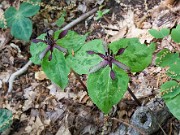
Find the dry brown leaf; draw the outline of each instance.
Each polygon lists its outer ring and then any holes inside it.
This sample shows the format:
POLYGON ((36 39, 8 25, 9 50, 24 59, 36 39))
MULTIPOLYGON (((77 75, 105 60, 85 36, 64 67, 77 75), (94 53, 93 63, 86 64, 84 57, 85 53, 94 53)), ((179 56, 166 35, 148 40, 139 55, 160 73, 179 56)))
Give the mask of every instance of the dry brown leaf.
POLYGON ((71 135, 71 134, 69 130, 67 126, 66 128, 65 125, 62 125, 59 129, 57 133, 55 134, 58 135, 71 135))
POLYGON ((31 87, 24 89, 24 96, 27 100, 26 99, 22 108, 23 111, 25 111, 32 107, 33 105, 33 103, 37 94, 37 92, 36 91, 32 91, 32 85, 31 87))
POLYGON ((127 27, 123 27, 125 28, 120 29, 118 33, 114 35, 106 41, 109 42, 113 42, 118 40, 124 37, 124 36, 127 32, 128 28, 127 30, 127 27))
POLYGON ((32 119, 30 119, 29 124, 30 125, 25 128, 25 131, 31 135, 40 135, 43 130, 44 130, 44 126, 40 118, 37 116, 35 119, 35 123, 34 120, 31 116, 32 119))
POLYGON ((35 72, 35 79, 42 81, 43 80, 47 79, 47 77, 45 73, 43 72, 45 71, 37 71, 39 72, 35 72))

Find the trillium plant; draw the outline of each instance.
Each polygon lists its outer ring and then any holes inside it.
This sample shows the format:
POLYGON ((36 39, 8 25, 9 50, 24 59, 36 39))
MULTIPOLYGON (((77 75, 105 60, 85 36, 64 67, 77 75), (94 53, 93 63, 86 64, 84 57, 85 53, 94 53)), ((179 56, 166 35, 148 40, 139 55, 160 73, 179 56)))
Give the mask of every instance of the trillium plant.
POLYGON ((106 45, 105 47, 105 54, 99 53, 92 51, 87 51, 88 54, 93 55, 91 54, 95 54, 97 55, 103 59, 103 61, 102 61, 98 64, 91 68, 90 67, 89 73, 92 73, 97 71, 101 69, 102 68, 106 67, 107 65, 111 68, 110 75, 111 79, 115 80, 113 79, 115 79, 115 74, 113 70, 112 69, 112 64, 115 64, 116 66, 125 70, 129 70, 129 68, 127 66, 116 60, 115 59, 114 57, 123 53, 125 49, 126 48, 120 48, 117 54, 115 55, 114 56, 110 50, 109 48, 108 50, 106 45))
POLYGON ((105 113, 109 113, 113 105, 115 105, 122 99, 124 94, 128 89, 129 78, 128 73, 133 72, 139 72, 143 70, 150 64, 152 59, 152 55, 155 49, 154 42, 149 45, 141 44, 137 38, 124 38, 117 41, 111 43, 107 45, 104 41, 100 39, 96 39, 85 43, 86 35, 82 36, 73 31, 64 31, 60 30, 55 32, 51 35, 47 33, 41 35, 32 41, 30 48, 31 56, 32 54, 31 61, 35 64, 41 65, 43 70, 46 74, 49 79, 63 89, 67 87, 68 83, 68 74, 72 71, 80 75, 85 74, 87 75, 87 81, 86 85, 88 94, 93 102, 99 109, 105 113))
MULTIPOLYGON (((47 47, 39 56, 40 59, 44 58, 44 56, 48 53, 46 52, 50 51, 49 62, 52 58, 53 49, 55 48, 62 52, 67 53, 67 49, 64 48, 58 45, 57 45, 56 41, 58 40, 54 40, 52 36, 52 34, 51 36, 48 30, 45 37, 45 40, 39 39, 33 39, 32 42, 37 43, 41 42, 46 44, 47 46, 47 47)), ((67 30, 63 30, 65 31, 62 31, 59 35, 58 39, 60 39, 64 37, 67 33, 67 30)))

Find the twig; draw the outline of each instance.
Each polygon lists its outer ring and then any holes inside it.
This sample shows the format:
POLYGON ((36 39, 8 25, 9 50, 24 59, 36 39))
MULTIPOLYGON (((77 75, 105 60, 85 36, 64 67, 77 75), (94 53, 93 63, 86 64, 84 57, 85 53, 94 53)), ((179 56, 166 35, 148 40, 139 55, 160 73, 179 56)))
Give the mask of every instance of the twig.
MULTIPOLYGON (((9 86, 7 94, 8 94, 12 91, 13 87, 13 83, 16 78, 17 77, 21 75, 22 74, 27 71, 28 67, 33 63, 29 60, 26 65, 25 65, 20 69, 18 70, 10 76, 10 78, 8 82, 9 82, 9 86)), ((95 8, 90 11, 82 15, 78 18, 73 21, 65 26, 65 27, 62 28, 62 30, 70 29, 71 28, 78 23, 90 16, 98 10, 98 8, 95 8)))
POLYGON ((133 98, 140 107, 141 105, 140 101, 136 98, 136 97, 129 87, 128 86, 128 91, 133 98))
POLYGON ((131 127, 135 129, 140 133, 143 135, 146 135, 146 133, 138 128, 128 123, 121 119, 113 118, 111 118, 111 119, 124 124, 125 125, 131 127))
POLYGON ((70 23, 64 27, 63 26, 62 30, 66 30, 71 28, 78 23, 90 16, 98 10, 98 8, 95 8, 90 11, 84 14, 70 23))
POLYGON ((84 87, 85 91, 87 91, 87 87, 86 86, 83 82, 80 77, 75 71, 71 69, 71 70, 74 74, 83 87, 84 87))
POLYGON ((13 87, 13 83, 16 77, 20 76, 22 74, 27 71, 28 67, 33 63, 29 60, 26 64, 27 65, 25 65, 20 69, 18 70, 10 76, 9 82, 9 86, 7 94, 11 92, 13 87))

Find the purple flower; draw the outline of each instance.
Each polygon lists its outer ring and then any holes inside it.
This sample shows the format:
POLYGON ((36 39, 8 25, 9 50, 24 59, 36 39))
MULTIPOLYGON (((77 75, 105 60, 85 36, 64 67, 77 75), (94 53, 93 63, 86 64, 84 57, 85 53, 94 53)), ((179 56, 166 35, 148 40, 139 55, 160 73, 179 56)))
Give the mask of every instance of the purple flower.
MULTIPOLYGON (((50 55, 48 59, 49 59, 49 62, 52 58, 53 49, 55 48, 62 52, 67 53, 67 49, 64 48, 56 44, 56 42, 57 40, 54 40, 52 34, 51 36, 47 30, 47 35, 46 35, 44 40, 40 39, 33 39, 32 42, 37 43, 42 42, 46 44, 47 46, 47 48, 39 55, 40 59, 43 59, 44 58, 48 51, 50 51, 50 55)), ((62 38, 67 34, 68 30, 63 30, 65 31, 62 31, 59 35, 58 39, 61 39, 62 38)))
POLYGON ((117 53, 116 55, 113 55, 109 48, 106 47, 108 46, 104 46, 105 54, 100 53, 92 51, 87 51, 88 54, 93 55, 93 54, 97 55, 103 59, 103 61, 102 61, 96 65, 94 67, 90 68, 89 72, 92 73, 97 71, 101 69, 102 68, 106 67, 108 64, 111 69, 110 74, 111 79, 114 80, 115 78, 115 73, 112 69, 112 64, 114 64, 120 68, 124 70, 130 71, 128 70, 130 70, 129 67, 128 67, 122 63, 116 60, 115 57, 115 56, 120 55, 124 52, 126 48, 120 48, 117 53))

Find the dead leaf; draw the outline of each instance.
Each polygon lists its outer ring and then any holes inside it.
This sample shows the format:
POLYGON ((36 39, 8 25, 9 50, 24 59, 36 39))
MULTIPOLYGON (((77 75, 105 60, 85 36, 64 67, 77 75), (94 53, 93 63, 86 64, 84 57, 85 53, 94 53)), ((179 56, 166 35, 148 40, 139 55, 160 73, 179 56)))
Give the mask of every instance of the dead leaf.
POLYGON ((59 129, 57 133, 55 134, 58 135, 71 135, 70 131, 69 131, 68 127, 64 126, 66 125, 64 123, 59 129))
POLYGON ((35 79, 42 81, 43 80, 47 79, 47 77, 45 73, 43 72, 45 71, 37 71, 39 72, 35 72, 35 79))
POLYGON ((118 40, 124 37, 124 36, 127 32, 127 30, 128 30, 126 26, 124 28, 120 29, 118 33, 114 35, 106 41, 109 42, 113 42, 118 40))

